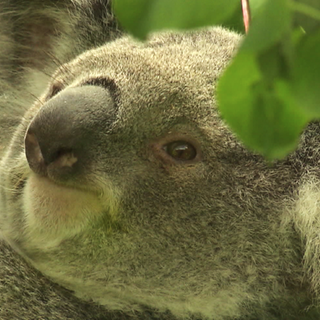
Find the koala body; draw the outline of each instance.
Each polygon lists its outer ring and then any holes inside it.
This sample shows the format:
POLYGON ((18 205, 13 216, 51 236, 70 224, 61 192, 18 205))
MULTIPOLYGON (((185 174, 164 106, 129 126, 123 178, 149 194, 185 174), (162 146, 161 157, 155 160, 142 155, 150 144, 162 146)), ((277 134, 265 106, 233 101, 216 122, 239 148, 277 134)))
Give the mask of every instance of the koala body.
MULTIPOLYGON (((301 138, 299 149, 285 160, 268 165, 261 156, 249 152, 236 138, 220 118, 215 102, 215 83, 231 59, 242 37, 219 27, 189 33, 166 32, 152 35, 147 43, 140 43, 125 35, 119 38, 115 27, 107 35, 102 32, 110 17, 101 15, 107 4, 101 2, 72 2, 69 7, 60 7, 68 22, 64 28, 62 21, 51 15, 61 32, 44 38, 39 45, 46 47, 40 62, 29 57, 18 61, 20 69, 3 71, 4 90, 0 106, 7 116, 5 122, 13 127, 13 136, 9 139, 6 128, 2 138, 4 148, 0 166, 0 319, 318 319, 318 203, 319 189, 317 166, 319 161, 319 127, 317 123, 310 124, 301 138), (76 27, 82 16, 96 32, 78 32, 76 27), (77 36, 64 50, 57 40, 77 36), (21 118, 18 125, 7 121, 14 109, 14 119, 21 118), (52 71, 59 60, 59 69, 52 71)), ((39 17, 53 14, 56 7, 39 10, 39 17)))

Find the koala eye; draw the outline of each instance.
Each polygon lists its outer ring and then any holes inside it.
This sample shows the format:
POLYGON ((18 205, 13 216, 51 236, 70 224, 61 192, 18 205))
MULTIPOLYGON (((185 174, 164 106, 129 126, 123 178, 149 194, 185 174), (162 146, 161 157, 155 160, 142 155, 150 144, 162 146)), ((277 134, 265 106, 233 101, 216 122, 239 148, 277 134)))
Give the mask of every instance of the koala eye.
POLYGON ((164 146, 164 149, 167 153, 169 155, 176 160, 181 161, 185 161, 192 160, 196 157, 197 153, 196 149, 191 143, 184 141, 174 141, 164 146))

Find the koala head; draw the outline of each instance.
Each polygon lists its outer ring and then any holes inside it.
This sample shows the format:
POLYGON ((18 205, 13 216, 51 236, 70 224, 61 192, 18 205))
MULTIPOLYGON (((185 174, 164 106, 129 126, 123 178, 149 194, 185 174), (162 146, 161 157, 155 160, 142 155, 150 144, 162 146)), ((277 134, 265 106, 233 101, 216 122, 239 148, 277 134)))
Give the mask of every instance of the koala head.
POLYGON ((219 117, 214 96, 216 81, 232 56, 241 37, 220 27, 186 34, 166 33, 155 35, 145 45, 126 37, 86 52, 57 70, 46 92, 29 108, 14 136, 1 164, 0 178, 3 186, 0 190, 0 227, 2 236, 28 261, 50 279, 71 290, 80 298, 95 301, 111 310, 134 311, 146 306, 162 311, 168 310, 178 318, 193 315, 213 319, 231 319, 267 310, 269 319, 289 305, 292 312, 310 301, 307 292, 308 283, 302 269, 302 242, 292 222, 296 205, 294 194, 303 171, 296 157, 270 165, 261 157, 246 150, 219 117))

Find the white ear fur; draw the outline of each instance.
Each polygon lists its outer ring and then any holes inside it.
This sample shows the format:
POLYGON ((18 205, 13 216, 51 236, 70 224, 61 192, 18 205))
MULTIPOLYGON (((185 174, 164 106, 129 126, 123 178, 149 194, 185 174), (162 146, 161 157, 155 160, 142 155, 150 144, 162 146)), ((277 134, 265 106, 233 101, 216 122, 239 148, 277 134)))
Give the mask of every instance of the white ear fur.
POLYGON ((296 230, 300 233, 301 237, 303 251, 303 266, 306 276, 309 280, 312 288, 317 297, 319 297, 320 291, 320 182, 319 178, 311 174, 306 176, 297 192, 297 197, 291 210, 291 216, 296 230))

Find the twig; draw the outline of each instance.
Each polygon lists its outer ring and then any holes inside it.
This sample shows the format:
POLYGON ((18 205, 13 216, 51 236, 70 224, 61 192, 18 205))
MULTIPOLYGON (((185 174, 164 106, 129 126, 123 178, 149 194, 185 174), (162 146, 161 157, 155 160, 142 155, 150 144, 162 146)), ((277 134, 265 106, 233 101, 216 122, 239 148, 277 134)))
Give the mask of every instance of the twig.
POLYGON ((242 10, 243 16, 243 20, 245 28, 245 32, 248 33, 250 22, 251 17, 250 12, 250 7, 249 0, 241 0, 242 10))

